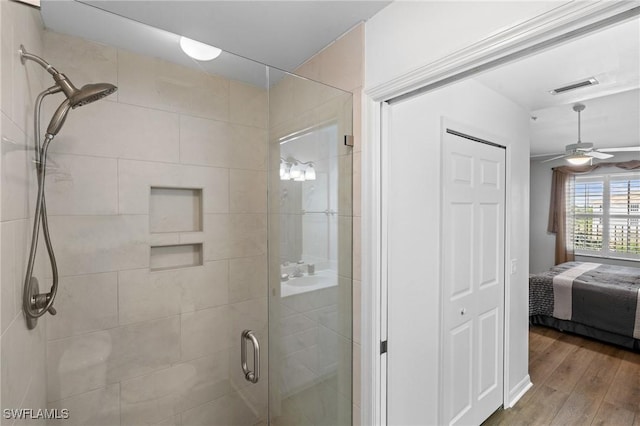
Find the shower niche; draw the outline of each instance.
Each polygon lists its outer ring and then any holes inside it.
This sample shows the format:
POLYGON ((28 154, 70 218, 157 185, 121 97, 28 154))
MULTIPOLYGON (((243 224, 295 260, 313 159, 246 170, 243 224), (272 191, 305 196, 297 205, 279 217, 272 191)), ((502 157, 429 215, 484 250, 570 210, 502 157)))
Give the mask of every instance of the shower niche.
POLYGON ((199 188, 151 187, 149 199, 149 228, 151 235, 150 260, 150 271, 154 272, 203 265, 203 190, 199 188))

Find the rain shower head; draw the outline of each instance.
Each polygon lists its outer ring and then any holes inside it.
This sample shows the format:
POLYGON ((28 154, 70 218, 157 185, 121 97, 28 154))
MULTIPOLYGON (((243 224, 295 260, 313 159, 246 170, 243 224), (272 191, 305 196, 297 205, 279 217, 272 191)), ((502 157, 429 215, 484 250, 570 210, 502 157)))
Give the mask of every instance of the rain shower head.
POLYGON ((49 89, 49 93, 60 91, 64 93, 67 99, 58 107, 52 118, 47 131, 48 134, 55 136, 63 125, 69 110, 88 104, 103 98, 113 93, 117 90, 117 86, 107 83, 86 84, 80 89, 76 88, 66 76, 58 71, 51 65, 43 59, 36 55, 26 52, 25 48, 21 45, 19 51, 23 65, 27 60, 31 60, 41 65, 48 72, 52 75, 56 84, 55 88, 49 89))
POLYGON ((89 84, 85 85, 70 97, 69 98, 70 104, 73 109, 93 102, 101 99, 113 93, 117 90, 117 86, 107 83, 96 83, 94 84, 89 84))

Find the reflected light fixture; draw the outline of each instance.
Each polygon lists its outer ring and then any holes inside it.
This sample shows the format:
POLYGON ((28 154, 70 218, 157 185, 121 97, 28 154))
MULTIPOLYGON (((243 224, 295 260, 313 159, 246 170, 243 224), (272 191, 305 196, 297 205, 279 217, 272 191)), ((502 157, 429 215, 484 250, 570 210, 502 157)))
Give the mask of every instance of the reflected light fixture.
POLYGON ((300 182, 316 180, 316 172, 312 161, 303 162, 291 157, 287 159, 281 158, 279 170, 280 180, 291 180, 300 182))
POLYGON ((566 157, 567 163, 568 162, 573 165, 584 165, 590 162, 592 158, 592 157, 582 154, 575 154, 568 157, 566 157))
POLYGON ((316 178, 316 174, 315 169, 312 162, 309 162, 305 171, 305 179, 308 180, 315 180, 316 178))
POLYGON ((302 165, 298 162, 297 161, 291 166, 290 171, 290 176, 295 180, 300 180, 301 177, 304 178, 304 171, 302 165))
POLYGON ((190 57, 199 61, 208 61, 212 60, 216 58, 221 54, 222 50, 216 47, 182 36, 180 38, 180 46, 183 51, 190 57))

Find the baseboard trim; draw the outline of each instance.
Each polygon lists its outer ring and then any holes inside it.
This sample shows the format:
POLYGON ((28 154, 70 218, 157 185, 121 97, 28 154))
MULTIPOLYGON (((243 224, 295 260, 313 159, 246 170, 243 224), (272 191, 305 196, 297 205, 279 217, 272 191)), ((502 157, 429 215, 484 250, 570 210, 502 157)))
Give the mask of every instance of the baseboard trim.
POLYGON ((510 408, 514 406, 524 395, 533 385, 528 374, 510 391, 508 400, 509 402, 509 406, 504 408, 510 408))

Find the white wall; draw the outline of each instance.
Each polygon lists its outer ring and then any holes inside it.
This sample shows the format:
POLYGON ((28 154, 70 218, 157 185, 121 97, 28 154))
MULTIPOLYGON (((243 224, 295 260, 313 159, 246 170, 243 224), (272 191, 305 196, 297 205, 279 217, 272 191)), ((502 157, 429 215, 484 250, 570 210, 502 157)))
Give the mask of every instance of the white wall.
MULTIPOLYGON (((568 2, 560 0, 548 2, 490 2, 480 1, 458 2, 393 2, 366 23, 365 49, 365 93, 381 85, 389 85, 396 79, 417 70, 486 38, 518 25, 568 2)), ((509 373, 508 398, 512 402, 528 387, 528 341, 527 337, 529 234, 529 146, 527 141, 513 146, 510 159, 511 204, 507 213, 507 221, 511 221, 508 245, 508 259, 517 259, 517 271, 511 278, 511 310, 505 314, 510 316, 510 346, 508 350, 509 373)), ((363 174, 366 178, 375 165, 363 165, 363 174)), ((363 150, 363 159, 373 159, 372 155, 363 150)), ((522 128, 522 137, 526 135, 528 128, 522 128)), ((374 296, 364 295, 367 300, 373 300, 374 296)), ((370 201, 363 200, 364 206, 370 201)))
MULTIPOLYGON (((554 265, 555 241, 555 235, 547 232, 548 215, 551 189, 552 168, 565 164, 564 160, 557 160, 546 163, 533 160, 530 165, 531 171, 530 191, 531 195, 530 212, 531 221, 530 226, 530 269, 531 273, 546 271, 554 265)), ((638 262, 577 256, 576 260, 602 263, 626 266, 639 267, 638 262)), ((618 153, 611 161, 626 161, 640 158, 637 153, 618 153)), ((611 168, 610 172, 623 171, 620 169, 611 168)))
POLYGON ((510 297, 509 330, 509 353, 511 354, 509 392, 527 377, 528 357, 528 198, 529 117, 526 111, 508 99, 475 81, 467 80, 408 101, 392 107, 393 125, 389 146, 390 175, 389 180, 389 205, 393 207, 389 213, 389 285, 400 282, 405 287, 414 286, 410 298, 399 303, 391 287, 389 291, 389 373, 389 416, 398 424, 419 424, 419 420, 410 417, 412 407, 418 406, 426 424, 437 424, 438 389, 437 380, 427 380, 419 392, 412 393, 416 401, 397 401, 392 395, 394 388, 401 390, 407 383, 394 375, 394 367, 400 364, 421 365, 421 375, 434 378, 438 376, 438 347, 434 344, 418 356, 422 361, 411 359, 418 352, 417 348, 412 354, 394 353, 392 348, 399 346, 407 329, 411 328, 427 341, 437 341, 439 329, 439 255, 440 145, 441 117, 447 117, 467 126, 482 129, 496 135, 496 140, 507 145, 507 208, 510 213, 507 217, 507 259, 517 259, 517 270, 506 278, 507 293, 510 297), (415 318, 406 317, 401 305, 397 310, 394 304, 412 304, 412 300, 419 300, 426 315, 416 325, 415 318), (405 190, 412 187, 404 184, 408 179, 419 182, 430 182, 417 192, 405 190), (413 122, 410 132, 403 131, 410 126, 397 121, 398 115, 413 122), (396 156, 402 159, 402 164, 392 165, 396 156), (419 269, 429 275, 419 274, 413 266, 420 265, 419 269), (407 107, 418 114, 407 113, 407 107), (394 245, 404 240, 402 247, 394 245))
POLYGON ((435 61, 503 30, 507 29, 568 2, 559 1, 395 1, 369 20, 366 25, 365 62, 365 79, 367 88, 374 87, 435 61))

